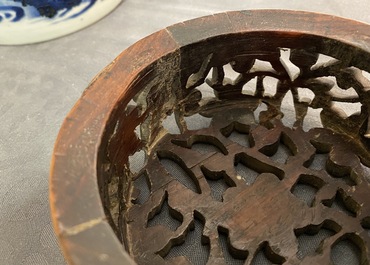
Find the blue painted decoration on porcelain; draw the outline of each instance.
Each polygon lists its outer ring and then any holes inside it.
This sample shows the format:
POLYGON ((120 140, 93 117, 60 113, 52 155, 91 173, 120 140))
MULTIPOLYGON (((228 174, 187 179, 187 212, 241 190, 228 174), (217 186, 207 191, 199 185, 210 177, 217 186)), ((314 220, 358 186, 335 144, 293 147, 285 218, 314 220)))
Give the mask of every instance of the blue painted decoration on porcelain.
POLYGON ((114 8, 118 6, 121 0, 0 0, 0 45, 17 45, 35 43, 49 40, 66 35, 79 30, 92 24, 111 12, 114 8))
POLYGON ((70 19, 75 18, 84 13, 88 10, 95 4, 97 0, 0 0, 0 22, 16 22, 20 21, 24 19, 35 19, 45 17, 43 18, 56 19, 70 19))
POLYGON ((15 6, 1 6, 0 4, 0 22, 4 21, 15 22, 16 22, 22 19, 25 15, 23 8, 15 6))

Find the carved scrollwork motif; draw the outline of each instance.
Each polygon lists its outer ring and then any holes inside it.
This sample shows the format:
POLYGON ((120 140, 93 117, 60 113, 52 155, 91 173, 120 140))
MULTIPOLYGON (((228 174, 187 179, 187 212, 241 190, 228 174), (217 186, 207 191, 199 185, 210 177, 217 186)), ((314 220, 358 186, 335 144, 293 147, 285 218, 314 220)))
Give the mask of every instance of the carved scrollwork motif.
MULTIPOLYGON (((233 56, 228 64, 220 64, 216 54, 211 54, 205 58, 197 71, 189 76, 182 92, 183 98, 166 113, 177 125, 177 134, 166 128, 166 118, 162 117, 156 134, 146 132, 156 114, 150 114, 146 120, 138 121, 137 146, 145 150, 145 164, 137 173, 127 173, 132 179, 126 207, 122 213, 128 244, 128 250, 138 264, 255 264, 260 254, 274 264, 330 264, 332 249, 346 239, 358 250, 361 265, 370 262, 370 237, 368 231, 370 227, 369 173, 370 158, 366 148, 369 135, 368 128, 368 107, 370 100, 368 74, 360 69, 341 61, 318 53, 312 49, 292 49, 280 48, 274 51, 257 54, 244 54, 233 56), (316 235, 322 237, 317 246, 306 253, 299 240, 306 235, 316 235), (202 120, 198 129, 190 120, 196 117, 202 120), (310 126, 310 119, 320 122, 320 126, 310 126), (286 100, 290 97, 292 110, 287 109, 286 100)), ((160 85, 137 96, 135 106, 127 110, 127 115, 136 115, 141 118, 160 90, 160 85)))

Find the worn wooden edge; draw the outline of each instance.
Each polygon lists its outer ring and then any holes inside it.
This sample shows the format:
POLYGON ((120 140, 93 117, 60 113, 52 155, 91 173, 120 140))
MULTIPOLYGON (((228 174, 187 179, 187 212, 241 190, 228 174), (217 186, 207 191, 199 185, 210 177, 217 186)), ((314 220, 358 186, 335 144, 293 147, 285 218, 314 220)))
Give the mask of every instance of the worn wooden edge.
POLYGON ((104 70, 95 78, 67 116, 63 124, 55 144, 51 165, 50 180, 50 203, 54 228, 61 244, 62 249, 69 264, 117 264, 118 259, 120 264, 132 264, 106 220, 99 193, 96 168, 98 151, 100 143, 100 138, 104 131, 104 126, 118 99, 125 96, 129 91, 130 84, 134 83, 137 76, 141 72, 153 62, 177 48, 176 44, 164 29, 140 41, 122 53, 104 70), (94 255, 103 259, 96 258, 92 263, 88 255, 94 255), (160 42, 159 46, 153 45, 160 42), (80 239, 86 237, 86 241, 80 239))
POLYGON ((299 34, 306 34, 319 36, 332 39, 355 46, 367 52, 370 52, 370 36, 369 25, 361 22, 331 15, 311 12, 287 10, 266 9, 264 10, 254 10, 232 11, 194 19, 181 23, 176 24, 167 28, 173 37, 182 47, 188 45, 217 36, 232 34, 241 34, 247 32, 269 31, 290 33, 294 35, 299 34), (348 31, 349 27, 353 29, 351 32, 348 31))
POLYGON ((209 39, 216 36, 234 34, 240 34, 253 31, 267 31, 290 32, 294 34, 310 34, 334 39, 370 53, 370 26, 362 23, 329 15, 297 11, 275 10, 255 10, 253 11, 236 11, 204 17, 177 24, 155 33, 141 40, 120 54, 113 62, 97 75, 67 116, 61 128, 55 145, 51 163, 50 180, 50 200, 51 212, 54 228, 65 256, 69 264, 133 264, 132 260, 127 255, 106 220, 99 192, 96 169, 98 153, 105 127, 117 104, 128 95, 138 91, 130 91, 131 86, 139 75, 158 59, 183 47, 209 39), (348 28, 352 28, 353 32, 348 32, 348 28))

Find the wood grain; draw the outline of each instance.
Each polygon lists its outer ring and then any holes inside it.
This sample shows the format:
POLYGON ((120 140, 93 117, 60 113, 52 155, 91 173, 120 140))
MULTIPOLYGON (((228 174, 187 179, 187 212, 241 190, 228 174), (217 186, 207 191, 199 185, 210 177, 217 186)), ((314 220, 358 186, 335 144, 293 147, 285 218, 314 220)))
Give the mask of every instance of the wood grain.
POLYGON ((233 258, 245 260, 245 264, 251 264, 256 253, 262 249, 271 261, 280 264, 329 264, 331 247, 347 237, 360 249, 362 264, 368 264, 370 239, 366 231, 370 225, 369 180, 365 168, 370 166, 368 120, 370 82, 361 71, 370 72, 370 26, 357 22, 331 16, 304 12, 261 10, 223 13, 178 24, 158 32, 140 41, 125 51, 94 79, 66 118, 55 145, 51 167, 50 198, 54 226, 69 264, 189 264, 188 259, 182 256, 170 259, 165 259, 173 247, 182 243, 196 222, 203 225, 202 244, 209 245, 208 264, 225 264, 223 252, 217 242, 221 233, 228 236, 228 250, 233 258), (324 241, 316 255, 298 260, 296 237, 305 232, 315 233, 323 228, 331 230, 336 234, 324 241), (160 226, 146 227, 147 223, 160 211, 166 202, 171 215, 182 224, 174 231, 160 226), (179 164, 187 173, 195 188, 191 190, 172 177, 161 164, 160 159, 169 159, 179 164), (309 184, 317 190, 313 205, 307 205, 293 195, 292 190, 297 183, 309 184), (141 205, 135 204, 135 198, 141 195, 135 186, 135 180, 145 173, 150 185, 149 201, 141 205), (246 185, 235 172, 237 162, 251 168, 260 174, 252 185, 246 185), (290 92, 293 98, 295 118, 292 128, 283 125, 284 113, 283 99, 290 92), (302 129, 309 109, 321 109, 320 118, 323 128, 312 128, 306 132, 302 129), (212 119, 211 127, 198 130, 190 130, 185 119, 196 114, 212 119), (146 163, 141 172, 135 174, 130 170, 129 157, 142 149, 146 154, 146 163), (329 159, 324 170, 317 172, 308 168, 316 153, 329 153, 329 159), (292 153, 284 165, 271 160, 280 144, 284 144, 292 153), (244 147, 231 141, 228 136, 233 131, 248 134, 251 147, 244 147), (173 114, 181 134, 176 136, 168 133, 163 126, 163 120, 173 114), (198 142, 215 146, 220 151, 206 155, 195 152, 191 147, 198 142), (333 103, 361 104, 360 112, 348 116, 333 103), (352 215, 348 216, 331 208, 336 199, 341 200, 352 215), (266 77, 276 78, 277 82, 275 95, 267 95, 266 77), (228 188, 222 194, 213 194, 209 184, 213 180, 228 188), (299 88, 307 88, 315 95, 312 100, 302 99, 299 88), (321 66, 316 63, 321 54, 337 59, 321 66), (239 77, 233 80, 227 78, 224 68, 227 64, 239 77), (243 89, 252 79, 256 79, 255 91, 248 94, 243 89), (203 84, 214 90, 214 96, 209 98, 202 96, 203 84), (352 88, 356 96, 339 96, 334 93, 337 86, 344 95, 352 88), (295 75, 287 65, 289 61, 298 69, 295 75), (255 112, 263 102, 267 109, 259 113, 255 112), (270 67, 264 68, 257 65, 260 61, 269 63, 270 67), (289 50, 289 58, 284 61, 281 54, 289 50))

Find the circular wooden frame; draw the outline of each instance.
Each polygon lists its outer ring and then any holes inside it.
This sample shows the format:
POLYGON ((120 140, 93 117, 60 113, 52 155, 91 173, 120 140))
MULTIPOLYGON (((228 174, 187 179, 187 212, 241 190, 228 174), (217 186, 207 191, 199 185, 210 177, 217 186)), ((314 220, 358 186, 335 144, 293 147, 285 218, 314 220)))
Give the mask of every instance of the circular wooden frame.
POLYGON ((370 26, 358 22, 332 16, 305 12, 274 10, 258 10, 254 11, 229 12, 196 19, 168 27, 141 40, 123 52, 93 80, 66 118, 59 133, 53 153, 50 177, 50 201, 54 228, 66 258, 69 264, 95 264, 134 264, 122 245, 107 219, 101 197, 101 189, 98 184, 105 181, 99 179, 97 164, 102 151, 101 146, 108 141, 106 132, 113 129, 109 121, 117 111, 119 104, 127 105, 129 99, 138 92, 137 83, 156 72, 154 68, 155 62, 168 55, 176 53, 181 57, 183 52, 188 52, 185 48, 195 44, 209 41, 213 38, 231 35, 260 34, 264 37, 269 31, 288 39, 298 39, 303 36, 312 41, 322 39, 343 43, 369 56, 363 58, 362 68, 370 71, 370 26))

